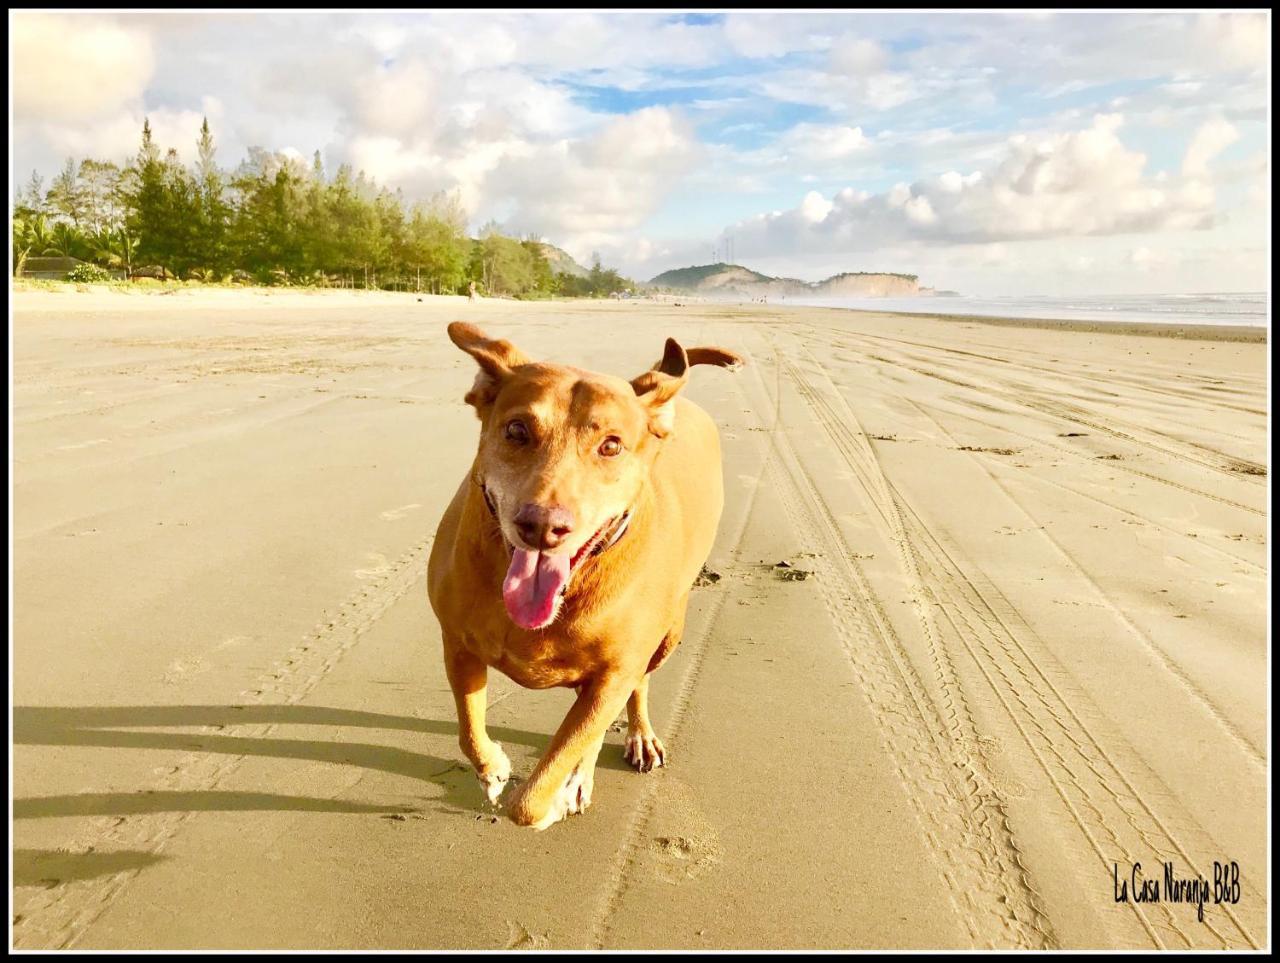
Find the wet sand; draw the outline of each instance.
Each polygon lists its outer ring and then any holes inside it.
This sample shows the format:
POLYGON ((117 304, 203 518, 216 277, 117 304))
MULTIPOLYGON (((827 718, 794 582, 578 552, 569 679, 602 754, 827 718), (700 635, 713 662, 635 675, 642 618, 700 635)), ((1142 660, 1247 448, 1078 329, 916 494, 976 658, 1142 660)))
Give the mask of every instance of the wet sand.
MULTIPOLYGON (((14 296, 13 943, 17 948, 479 948, 1246 947, 1267 945, 1267 345, 1222 333, 1189 339, 1150 325, 1132 333, 763 305, 503 302, 381 294, 183 290, 171 295, 19 292, 14 296), (462 401, 475 369, 443 334, 453 319, 473 320, 537 357, 633 376, 656 358, 667 335, 748 355, 740 373, 697 369, 688 391, 722 427, 727 505, 711 566, 722 578, 695 591, 685 641, 653 680, 653 715, 671 765, 646 776, 629 771, 615 730, 601 755, 592 809, 539 835, 490 812, 461 755, 424 574, 435 523, 474 454, 477 421, 462 401), (1116 903, 1115 875, 1213 877, 1213 860, 1237 862, 1241 893, 1236 904, 1116 903), (780 579, 780 560, 810 577, 780 579)), ((570 693, 525 691, 491 674, 489 725, 521 776, 529 772, 570 702, 570 693)))

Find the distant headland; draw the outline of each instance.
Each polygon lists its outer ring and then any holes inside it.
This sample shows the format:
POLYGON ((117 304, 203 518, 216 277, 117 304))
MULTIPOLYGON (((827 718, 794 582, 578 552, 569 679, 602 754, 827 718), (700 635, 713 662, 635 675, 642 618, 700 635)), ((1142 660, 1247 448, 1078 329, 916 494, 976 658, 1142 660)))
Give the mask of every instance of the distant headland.
POLYGON ((648 282, 648 287, 693 293, 708 297, 752 298, 773 297, 900 297, 933 296, 943 293, 927 287, 920 287, 918 275, 897 273, 843 272, 817 282, 808 282, 792 278, 772 277, 736 264, 717 263, 670 270, 658 275, 648 282))

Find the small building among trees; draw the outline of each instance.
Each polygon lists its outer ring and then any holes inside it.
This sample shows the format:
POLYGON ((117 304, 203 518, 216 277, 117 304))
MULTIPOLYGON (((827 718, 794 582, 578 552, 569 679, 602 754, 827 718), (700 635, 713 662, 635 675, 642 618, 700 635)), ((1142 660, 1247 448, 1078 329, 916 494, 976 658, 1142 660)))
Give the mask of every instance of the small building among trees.
POLYGON ((18 276, 25 278, 49 280, 64 280, 70 271, 86 262, 73 257, 45 257, 28 257, 22 265, 18 276))

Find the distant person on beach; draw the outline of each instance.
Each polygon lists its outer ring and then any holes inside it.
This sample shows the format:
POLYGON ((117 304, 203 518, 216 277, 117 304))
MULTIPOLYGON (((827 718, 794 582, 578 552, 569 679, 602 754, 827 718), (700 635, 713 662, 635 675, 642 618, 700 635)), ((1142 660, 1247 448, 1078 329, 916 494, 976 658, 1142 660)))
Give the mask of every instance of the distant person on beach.
POLYGON ((477 294, 475 281, 473 279, 469 285, 469 300, 473 302, 477 300, 478 296, 477 294))

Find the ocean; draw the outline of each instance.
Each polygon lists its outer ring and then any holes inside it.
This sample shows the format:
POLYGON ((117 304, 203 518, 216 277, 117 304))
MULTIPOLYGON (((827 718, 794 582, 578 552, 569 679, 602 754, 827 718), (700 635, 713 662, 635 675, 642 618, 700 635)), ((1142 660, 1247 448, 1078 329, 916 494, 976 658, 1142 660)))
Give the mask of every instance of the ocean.
POLYGON ((771 299, 771 303, 942 315, 964 315, 1061 320, 1128 321, 1182 324, 1268 326, 1268 300, 1266 292, 1149 295, 973 297, 969 296, 943 296, 908 298, 797 298, 771 299))

